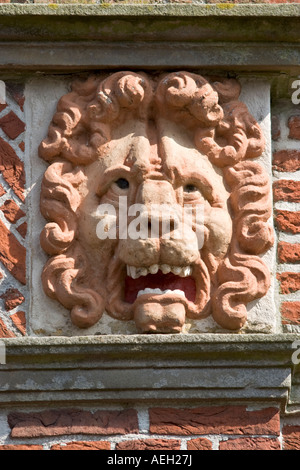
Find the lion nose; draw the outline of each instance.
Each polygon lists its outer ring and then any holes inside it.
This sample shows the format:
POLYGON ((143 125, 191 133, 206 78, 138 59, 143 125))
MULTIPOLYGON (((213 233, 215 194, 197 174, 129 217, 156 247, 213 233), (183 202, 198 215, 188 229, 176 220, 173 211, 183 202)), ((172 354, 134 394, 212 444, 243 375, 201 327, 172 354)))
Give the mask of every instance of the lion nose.
POLYGON ((173 231, 176 225, 176 209, 177 203, 174 190, 171 184, 165 181, 161 181, 145 181, 140 187, 137 196, 137 202, 144 206, 145 213, 148 218, 148 224, 149 236, 152 238, 159 238, 163 236, 165 231, 173 231))
POLYGON ((166 204, 174 206, 177 203, 174 190, 172 186, 169 182, 165 181, 155 180, 147 180, 140 185, 137 195, 137 202, 145 205, 150 207, 155 204, 158 205, 166 204))

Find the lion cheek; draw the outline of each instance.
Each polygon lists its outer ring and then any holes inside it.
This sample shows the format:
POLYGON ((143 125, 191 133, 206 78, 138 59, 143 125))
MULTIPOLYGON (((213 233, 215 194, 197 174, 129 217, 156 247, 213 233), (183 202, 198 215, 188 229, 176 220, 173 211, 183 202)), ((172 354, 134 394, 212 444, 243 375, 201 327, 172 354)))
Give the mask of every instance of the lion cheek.
POLYGON ((232 221, 230 215, 222 210, 218 209, 213 209, 210 214, 205 221, 205 226, 207 227, 209 235, 207 240, 205 243, 205 249, 212 253, 216 258, 223 259, 227 253, 232 237, 232 221))

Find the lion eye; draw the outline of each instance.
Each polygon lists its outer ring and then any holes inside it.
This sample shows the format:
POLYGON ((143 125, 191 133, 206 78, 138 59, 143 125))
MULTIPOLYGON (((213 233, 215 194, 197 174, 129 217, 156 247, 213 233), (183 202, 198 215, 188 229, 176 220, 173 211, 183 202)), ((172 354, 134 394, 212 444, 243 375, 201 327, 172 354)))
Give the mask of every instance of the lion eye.
POLYGON ((184 192, 190 193, 198 191, 198 189, 195 185, 191 184, 186 184, 188 185, 184 186, 184 192))
POLYGON ((125 190, 123 189, 128 189, 129 187, 129 182, 124 178, 119 178, 116 182, 116 184, 119 188, 125 190))

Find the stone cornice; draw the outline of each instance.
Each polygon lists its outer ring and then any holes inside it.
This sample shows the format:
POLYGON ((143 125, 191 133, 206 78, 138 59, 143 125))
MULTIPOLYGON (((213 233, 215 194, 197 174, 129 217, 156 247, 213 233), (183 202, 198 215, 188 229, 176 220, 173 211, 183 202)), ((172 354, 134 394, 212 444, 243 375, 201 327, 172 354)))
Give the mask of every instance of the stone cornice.
POLYGON ((299 38, 300 12, 300 4, 280 5, 238 5, 228 4, 206 5, 149 5, 107 4, 103 3, 99 5, 24 5, 10 4, 0 5, 0 45, 1 49, 0 70, 45 71, 79 71, 91 69, 125 67, 136 68, 142 67, 151 68, 179 67, 242 71, 286 71, 297 73, 300 67, 300 42, 299 38))
MULTIPOLYGON (((144 403, 148 401, 152 404, 176 402, 178 404, 191 404, 241 402, 246 401, 276 403, 284 410, 288 408, 292 385, 292 378, 295 373, 292 358, 297 336, 292 334, 274 335, 258 335, 203 334, 199 335, 108 336, 76 337, 19 338, 3 340, 6 347, 6 364, 0 365, 0 406, 35 403, 43 405, 50 401, 60 404, 105 403, 144 403)), ((297 410, 297 390, 292 405, 297 410)))
POLYGON ((43 4, 0 4, 0 11, 1 15, 28 16, 39 16, 43 15, 50 16, 132 16, 153 16, 157 17, 161 16, 165 17, 180 16, 191 17, 214 16, 243 17, 245 16, 262 17, 295 17, 300 16, 300 5, 296 3, 286 4, 236 4, 232 3, 202 4, 154 4, 146 1, 142 4, 136 4, 128 2, 112 3, 103 2, 96 4, 57 4, 53 3, 43 4))

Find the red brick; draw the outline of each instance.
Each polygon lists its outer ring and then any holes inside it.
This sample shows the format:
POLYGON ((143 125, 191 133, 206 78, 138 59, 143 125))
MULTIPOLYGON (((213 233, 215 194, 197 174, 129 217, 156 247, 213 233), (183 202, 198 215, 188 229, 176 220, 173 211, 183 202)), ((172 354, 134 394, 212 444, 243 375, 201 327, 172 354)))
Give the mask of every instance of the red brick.
POLYGON ((111 446, 110 442, 104 441, 75 441, 73 442, 69 442, 65 444, 57 444, 52 446, 50 450, 70 450, 74 451, 89 450, 110 450, 111 446))
POLYGON ((92 413, 88 411, 74 410, 50 410, 34 413, 18 413, 20 412, 11 413, 8 417, 8 422, 11 428, 11 437, 30 437, 51 436, 80 434, 89 435, 108 435, 138 433, 138 422, 136 410, 129 409, 121 411, 110 411, 102 410, 92 413))
POLYGON ((288 294, 294 292, 295 292, 300 289, 300 273, 294 272, 286 272, 282 273, 278 273, 277 276, 278 281, 279 279, 280 285, 280 289, 282 294, 288 294))
POLYGON ((300 202, 300 181, 288 180, 279 180, 275 182, 274 181, 273 188, 274 200, 277 201, 300 202))
POLYGON ((175 435, 209 434, 218 434, 222 433, 229 434, 279 434, 279 413, 277 409, 272 407, 254 411, 247 411, 246 407, 242 406, 214 406, 210 407, 203 407, 191 409, 155 408, 149 410, 150 418, 150 433, 175 435))
POLYGON ((18 311, 10 316, 11 319, 16 327, 21 333, 24 337, 26 333, 26 316, 24 311, 18 311))
POLYGON ((11 232, 6 228, 4 224, 0 220, 0 260, 3 264, 18 281, 25 285, 26 283, 26 267, 25 263, 26 259, 26 251, 24 247, 19 242, 11 232))
POLYGON ((26 451, 43 450, 43 446, 39 445, 0 445, 0 452, 1 450, 8 451, 26 451))
POLYGON ((220 442, 219 450, 281 450, 280 443, 278 439, 270 438, 264 438, 250 437, 248 438, 241 438, 231 439, 224 441, 220 442))
POLYGON ((295 263, 300 261, 300 244, 298 243, 294 244, 285 242, 279 242, 278 247, 278 259, 280 263, 295 263))
POLYGON ((0 197, 4 195, 6 192, 1 184, 0 185, 0 197))
MULTIPOLYGON (((15 101, 19 106, 22 112, 24 109, 25 98, 24 95, 24 88, 23 84, 19 83, 11 82, 7 82, 6 85, 8 91, 10 95, 15 101)), ((19 4, 20 3, 26 3, 26 0, 20 0, 19 4)))
POLYGON ((13 200, 6 200, 2 206, 1 205, 0 209, 4 214, 5 218, 10 222, 14 224, 21 218, 25 216, 25 214, 13 200))
POLYGON ((0 296, 0 298, 4 299, 4 303, 6 311, 9 311, 13 309, 24 302, 25 298, 24 297, 19 291, 19 290, 15 288, 11 288, 7 290, 6 289, 5 293, 0 296))
POLYGON ((299 170, 300 168, 300 151, 296 150, 280 150, 282 151, 275 152, 273 156, 273 169, 282 172, 294 172, 299 170))
POLYGON ((180 440, 166 439, 148 439, 144 440, 133 440, 123 441, 116 444, 116 450, 151 450, 180 450, 181 446, 180 440))
POLYGON ((276 210, 276 224, 279 230, 295 234, 300 232, 300 212, 295 212, 283 210, 276 210))
POLYGON ((3 116, 0 120, 0 127, 10 139, 14 140, 15 139, 25 130, 25 126, 24 122, 20 120, 18 116, 12 111, 10 111, 7 115, 3 116))
POLYGON ((277 141, 280 137, 281 133, 280 126, 280 121, 278 116, 273 116, 271 122, 271 126, 272 140, 277 141))
POLYGON ((12 189, 22 202, 24 202, 25 175, 23 162, 21 162, 19 158, 15 152, 9 144, 0 137, 0 171, 7 182, 12 189))
POLYGON ((22 141, 19 145, 19 147, 23 153, 25 150, 25 143, 22 141))
POLYGON ((3 322, 0 317, 0 338, 11 338, 16 336, 12 331, 8 329, 4 322, 3 322))
POLYGON ((292 139, 300 140, 300 116, 293 116, 288 119, 289 134, 289 138, 292 139))
POLYGON ((283 320, 283 324, 291 324, 300 325, 300 301, 295 301, 297 302, 285 302, 281 304, 281 312, 283 320))
POLYGON ((212 442, 209 440, 205 438, 199 438, 195 439, 192 439, 187 442, 187 450, 212 450, 212 442))
POLYGON ((25 239, 27 232, 27 223, 25 222, 23 223, 18 227, 16 229, 24 239, 25 239))
POLYGON ((283 438, 283 449, 286 450, 300 450, 300 426, 294 425, 285 425, 287 426, 283 426, 282 432, 283 438))
MULTIPOLYGON (((0 102, 0 112, 2 112, 7 106, 7 104, 1 104, 0 102)), ((2 3, 1 0, 0 3, 2 3)))

